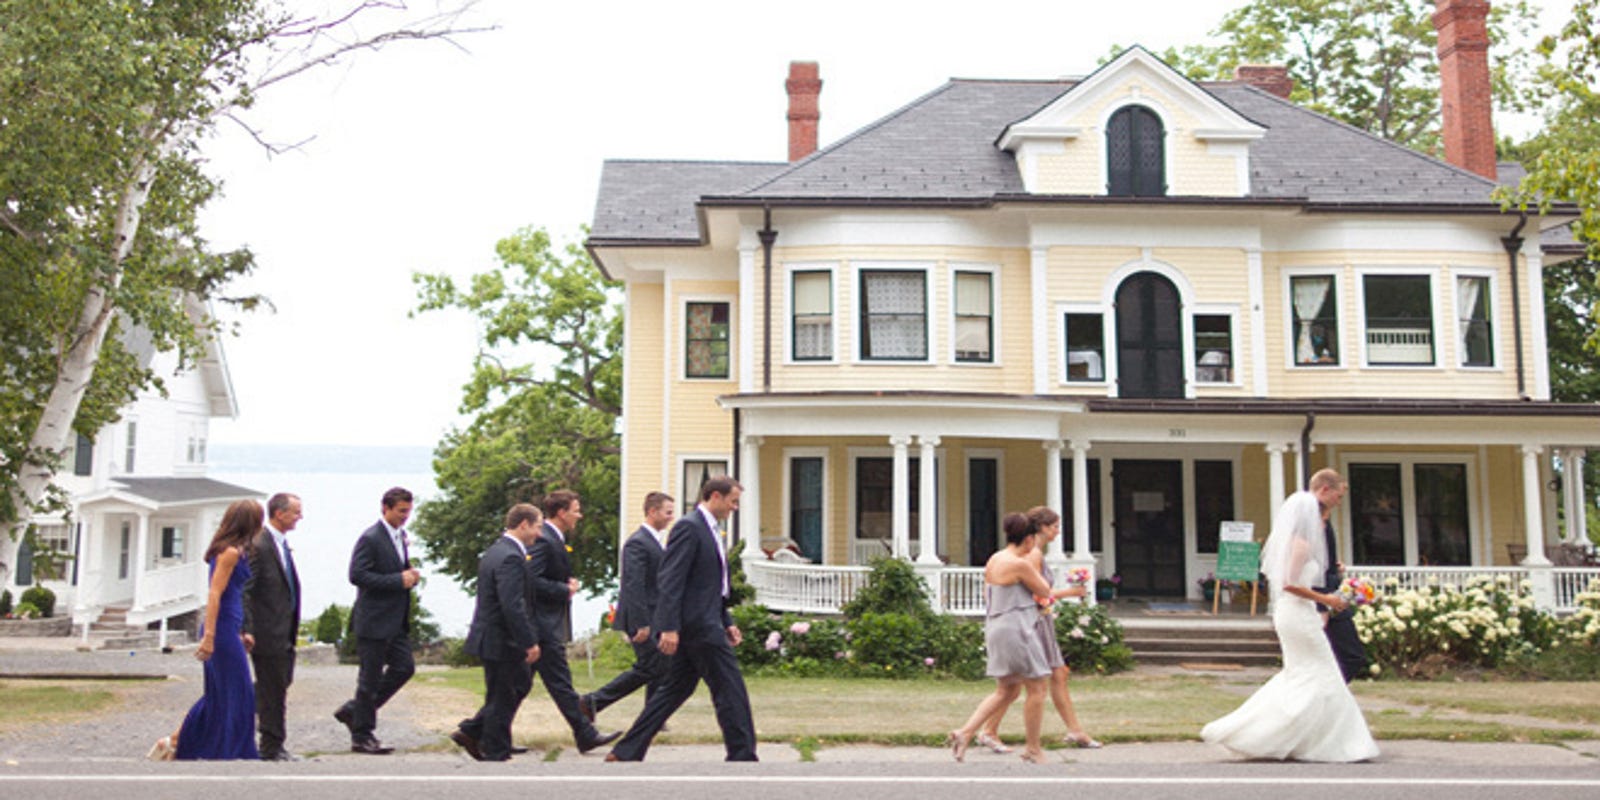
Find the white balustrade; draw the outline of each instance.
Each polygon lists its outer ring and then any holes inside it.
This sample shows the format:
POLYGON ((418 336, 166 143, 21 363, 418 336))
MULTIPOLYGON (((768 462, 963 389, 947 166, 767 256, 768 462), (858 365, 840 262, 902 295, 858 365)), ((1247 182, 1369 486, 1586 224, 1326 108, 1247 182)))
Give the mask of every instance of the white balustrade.
POLYGON ((756 601, 774 611, 789 611, 802 613, 835 614, 866 584, 871 568, 862 566, 829 566, 806 564, 784 564, 765 559, 751 559, 744 564, 748 581, 756 591, 756 601))
POLYGON ((1556 601, 1555 610, 1562 612, 1570 612, 1577 609, 1576 597, 1580 594, 1588 591, 1592 581, 1600 580, 1600 568, 1592 567, 1554 567, 1551 571, 1554 577, 1556 601))
POLYGON ((942 596, 945 602, 944 612, 959 616, 982 616, 986 610, 985 586, 982 567, 947 567, 941 572, 942 596))
POLYGON ((140 575, 136 588, 133 605, 129 612, 130 623, 143 612, 181 604, 198 602, 203 605, 206 597, 208 564, 200 561, 151 570, 140 575))

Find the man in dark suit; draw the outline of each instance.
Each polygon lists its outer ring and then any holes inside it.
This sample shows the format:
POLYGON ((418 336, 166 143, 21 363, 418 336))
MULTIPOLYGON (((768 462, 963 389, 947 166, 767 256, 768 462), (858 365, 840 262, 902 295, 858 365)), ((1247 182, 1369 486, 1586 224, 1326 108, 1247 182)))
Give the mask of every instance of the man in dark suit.
POLYGON ((411 566, 408 535, 403 527, 412 510, 413 496, 408 490, 396 487, 383 494, 381 519, 361 534, 353 550, 348 578, 358 591, 351 618, 351 633, 356 637, 359 666, 356 694, 333 714, 351 731, 353 752, 378 755, 390 754, 394 748, 384 746, 375 736, 376 712, 414 675, 414 665, 408 633, 411 592, 421 573, 411 566))
POLYGON ((660 653, 650 635, 652 619, 657 603, 658 569, 665 552, 665 536, 675 514, 675 499, 661 492, 650 492, 644 502, 645 523, 626 541, 623 550, 620 595, 612 626, 627 637, 636 654, 636 660, 630 668, 593 693, 580 697, 580 708, 589 719, 642 686, 646 687, 646 700, 655 693, 668 665, 668 658, 660 653))
MULTIPOLYGON (((1349 486, 1337 471, 1325 468, 1313 474, 1308 488, 1318 500, 1321 509, 1327 553, 1327 564, 1323 584, 1317 591, 1336 594, 1344 579, 1344 566, 1339 559, 1335 532, 1329 520, 1332 510, 1338 506, 1349 486)), ((1358 675, 1365 674, 1368 668, 1367 655, 1353 620, 1355 608, 1352 604, 1337 612, 1319 605, 1319 609, 1326 614, 1325 633, 1346 684, 1358 675)))
POLYGON ((485 683, 485 702, 475 716, 462 722, 449 737, 479 761, 506 761, 511 757, 511 725, 517 710, 530 688, 531 676, 528 667, 541 657, 537 631, 526 602, 527 548, 537 540, 542 516, 537 507, 526 503, 514 505, 507 514, 504 532, 480 559, 476 606, 463 649, 482 660, 485 683))
POLYGON ((658 579, 658 604, 653 620, 660 652, 673 657, 661 686, 648 700, 636 721, 607 757, 608 761, 643 761, 651 741, 672 714, 692 695, 699 681, 704 680, 711 695, 724 740, 727 761, 757 761, 755 731, 748 696, 734 649, 743 638, 727 609, 730 581, 725 549, 717 525, 738 508, 742 486, 725 475, 706 480, 701 490, 699 505, 672 528, 658 579))
POLYGON ((540 636, 541 658, 532 666, 545 685, 546 690, 571 729, 579 752, 584 753, 617 739, 621 732, 601 734, 580 709, 578 696, 572 685, 564 644, 570 637, 570 598, 579 589, 579 582, 572 576, 569 539, 582 516, 580 499, 575 493, 563 490, 549 493, 542 503, 545 521, 538 538, 531 549, 528 565, 530 602, 540 636))
POLYGON ((286 536, 302 517, 301 499, 293 494, 277 493, 267 500, 267 522, 254 539, 249 554, 250 573, 242 592, 243 619, 242 638, 254 666, 256 707, 260 759, 270 761, 292 761, 299 760, 284 747, 286 737, 285 710, 287 689, 292 682, 296 658, 296 644, 301 614, 301 586, 286 536))

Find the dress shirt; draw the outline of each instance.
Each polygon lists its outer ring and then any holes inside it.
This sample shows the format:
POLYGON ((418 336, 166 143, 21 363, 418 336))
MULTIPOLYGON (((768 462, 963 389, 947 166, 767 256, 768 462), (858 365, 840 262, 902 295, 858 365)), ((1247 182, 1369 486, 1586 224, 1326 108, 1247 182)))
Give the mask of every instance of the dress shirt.
POLYGON ((725 547, 720 531, 719 523, 712 514, 704 505, 700 504, 697 509, 706 521, 717 547, 721 568, 721 593, 723 598, 728 598, 730 594, 729 571, 725 547))
POLYGON ((404 528, 396 528, 392 526, 385 520, 381 518, 380 519, 390 537, 396 552, 405 569, 411 568, 408 557, 408 550, 405 540, 406 536, 404 528))
POLYGON ((509 532, 504 532, 503 536, 511 540, 515 544, 516 544, 519 550, 526 559, 527 553, 526 546, 516 537, 509 532))

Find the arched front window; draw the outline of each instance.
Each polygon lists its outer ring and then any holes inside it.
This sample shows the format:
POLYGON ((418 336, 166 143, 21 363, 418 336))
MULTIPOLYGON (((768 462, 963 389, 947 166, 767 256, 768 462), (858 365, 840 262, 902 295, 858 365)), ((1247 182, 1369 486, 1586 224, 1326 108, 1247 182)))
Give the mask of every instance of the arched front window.
POLYGON ((1163 196, 1166 192, 1164 169, 1164 131, 1159 117, 1147 107, 1134 105, 1122 108, 1111 116, 1107 129, 1108 194, 1114 196, 1163 196))

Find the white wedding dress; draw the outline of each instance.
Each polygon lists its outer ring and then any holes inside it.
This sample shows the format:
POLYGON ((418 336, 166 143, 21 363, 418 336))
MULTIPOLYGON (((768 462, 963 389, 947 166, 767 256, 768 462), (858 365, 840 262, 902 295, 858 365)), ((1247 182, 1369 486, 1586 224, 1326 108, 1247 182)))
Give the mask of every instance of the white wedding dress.
MULTIPOLYGON (((1312 601, 1278 590, 1284 581, 1275 580, 1272 616, 1282 651, 1283 669, 1258 690, 1237 710, 1205 726, 1200 734, 1205 741, 1221 745, 1241 756, 1258 759, 1290 759, 1321 762, 1349 762, 1373 759, 1379 752, 1357 703, 1344 682, 1324 631, 1321 617, 1312 601)), ((1323 572, 1321 563, 1296 559, 1297 585, 1315 585, 1323 572)))

